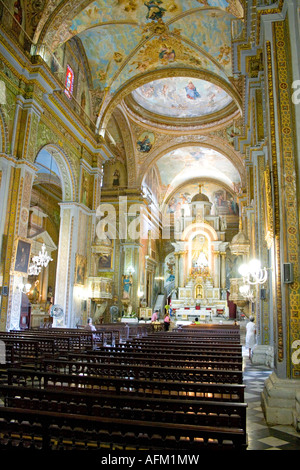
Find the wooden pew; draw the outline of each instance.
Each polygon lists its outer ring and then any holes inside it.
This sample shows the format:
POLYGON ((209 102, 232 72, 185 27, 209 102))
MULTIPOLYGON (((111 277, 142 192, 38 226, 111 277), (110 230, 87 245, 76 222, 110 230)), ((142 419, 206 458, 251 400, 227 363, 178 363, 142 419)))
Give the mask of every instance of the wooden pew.
POLYGON ((231 368, 233 367, 242 370, 243 362, 243 358, 239 355, 232 356, 212 355, 200 355, 196 356, 191 354, 172 354, 167 352, 158 356, 156 353, 150 353, 127 351, 110 352, 105 350, 103 351, 94 351, 91 353, 81 354, 83 353, 69 353, 59 358, 65 357, 70 360, 76 360, 92 362, 114 362, 127 361, 144 364, 155 364, 164 367, 168 367, 172 364, 177 367, 198 367, 202 364, 216 366, 220 368, 225 367, 231 368))
POLYGON ((189 452, 210 448, 217 450, 231 449, 246 450, 247 440, 245 430, 241 428, 218 427, 172 423, 151 422, 140 420, 132 420, 60 413, 45 411, 27 410, 5 407, 0 407, 0 448, 5 449, 11 448, 32 449, 40 448, 44 451, 64 449, 99 449, 107 447, 112 450, 134 448, 138 450, 185 450, 189 452))
POLYGON ((175 398, 171 400, 161 397, 144 397, 124 395, 120 396, 109 394, 87 394, 86 396, 79 392, 50 390, 38 390, 34 388, 28 389, 24 387, 11 387, 4 389, 2 386, 1 393, 5 392, 4 401, 5 406, 25 409, 42 410, 83 415, 138 420, 142 419, 147 421, 164 422, 172 422, 180 424, 192 424, 218 427, 219 426, 238 427, 246 430, 246 412, 247 404, 243 403, 197 400, 199 399, 189 400, 175 398))
POLYGON ((124 377, 134 379, 145 380, 190 381, 196 383, 211 382, 220 383, 236 383, 241 384, 243 381, 243 372, 240 370, 209 368, 197 368, 183 367, 179 369, 173 366, 163 368, 159 366, 152 365, 130 364, 122 364, 100 363, 102 364, 75 361, 59 360, 49 360, 45 359, 43 363, 44 368, 48 371, 52 371, 56 372, 63 371, 64 373, 77 375, 79 374, 92 375, 101 377, 103 376, 124 377))
POLYGON ((141 396, 161 396, 172 399, 182 397, 186 399, 199 399, 244 402, 245 384, 215 383, 202 382, 204 383, 184 382, 175 380, 171 381, 145 380, 130 379, 122 377, 110 377, 86 375, 65 374, 61 373, 40 371, 24 368, 19 369, 12 368, 7 370, 7 385, 12 386, 30 387, 38 389, 64 390, 79 391, 85 394, 95 392, 100 393, 104 392, 118 395, 127 394, 141 396))
POLYGON ((138 339, 131 338, 125 344, 107 347, 99 346, 96 352, 82 348, 76 351, 76 341, 69 350, 62 348, 57 359, 42 357, 40 363, 43 370, 31 370, 26 367, 7 369, 7 384, 0 386, 0 392, 5 400, 5 410, 15 410, 16 417, 14 422, 9 411, 0 413, 0 447, 7 448, 13 445, 13 434, 19 447, 34 447, 41 441, 43 449, 54 448, 99 448, 107 446, 111 448, 132 446, 138 449, 180 449, 189 450, 207 448, 214 442, 213 448, 222 449, 226 448, 245 449, 247 445, 246 422, 246 405, 244 401, 244 386, 242 382, 241 357, 241 345, 237 342, 214 336, 182 335, 155 335, 138 339), (217 350, 222 359, 203 360, 203 355, 217 350), (34 422, 30 411, 37 411, 39 419, 34 422), (237 361, 229 361, 234 353, 237 361), (147 351, 153 354, 151 358, 147 356, 147 351), (180 357, 172 357, 172 352, 180 357), (24 435, 32 437, 24 440, 24 435))

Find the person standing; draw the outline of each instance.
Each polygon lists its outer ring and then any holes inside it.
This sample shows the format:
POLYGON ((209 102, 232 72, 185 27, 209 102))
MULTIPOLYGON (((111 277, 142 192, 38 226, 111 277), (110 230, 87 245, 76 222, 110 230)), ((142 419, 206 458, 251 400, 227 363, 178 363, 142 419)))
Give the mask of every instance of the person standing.
POLYGON ((250 316, 249 321, 246 326, 246 332, 245 345, 247 349, 248 347, 249 353, 249 357, 251 360, 251 357, 252 351, 256 343, 256 326, 254 322, 254 316, 250 316))
POLYGON ((152 313, 151 322, 155 322, 158 321, 158 310, 155 310, 153 314, 152 313))
POLYGON ((164 330, 167 331, 169 330, 170 324, 170 317, 168 313, 166 313, 164 319, 164 330))

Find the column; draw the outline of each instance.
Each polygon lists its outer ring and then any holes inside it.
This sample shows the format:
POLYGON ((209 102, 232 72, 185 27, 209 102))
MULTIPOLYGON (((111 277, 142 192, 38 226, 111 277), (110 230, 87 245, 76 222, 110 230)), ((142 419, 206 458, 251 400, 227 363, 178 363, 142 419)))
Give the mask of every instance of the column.
POLYGON ((221 288, 224 289, 226 288, 226 252, 221 252, 221 288))

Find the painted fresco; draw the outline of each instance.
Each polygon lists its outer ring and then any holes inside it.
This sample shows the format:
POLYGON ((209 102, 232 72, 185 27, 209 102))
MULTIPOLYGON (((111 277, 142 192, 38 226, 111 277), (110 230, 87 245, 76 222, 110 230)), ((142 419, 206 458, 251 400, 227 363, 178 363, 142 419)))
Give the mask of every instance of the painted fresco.
POLYGON ((186 181, 195 178, 208 178, 217 179, 230 187, 234 188, 234 183, 240 183, 240 176, 237 170, 231 162, 224 156, 215 150, 202 147, 182 147, 174 150, 166 154, 156 162, 160 175, 161 180, 166 190, 166 197, 179 185, 183 184, 186 181))
POLYGON ((154 134, 151 132, 143 132, 139 137, 137 141, 137 146, 139 151, 144 153, 148 153, 151 150, 155 140, 154 134))
MULTIPOLYGON (((207 196, 212 204, 211 211, 211 215, 229 215, 238 216, 239 212, 239 208, 236 199, 236 194, 228 191, 218 184, 211 182, 202 182, 201 192, 207 196)), ((174 213, 176 216, 181 214, 183 208, 185 216, 191 215, 191 209, 190 204, 193 198, 199 191, 199 183, 188 184, 180 189, 180 190, 174 193, 168 201, 165 209, 167 213, 174 213)))
POLYGON ((174 77, 153 81, 135 90, 132 94, 137 103, 149 111, 158 114, 166 116, 184 118, 197 117, 216 112, 225 107, 232 101, 231 97, 221 88, 203 80, 184 77, 174 77))
POLYGON ((133 0, 100 1, 92 3, 73 19, 65 40, 77 34, 84 46, 89 63, 95 87, 110 87, 110 93, 114 94, 122 85, 139 72, 149 71, 175 63, 179 65, 187 65, 191 67, 201 67, 219 74, 231 75, 231 50, 230 23, 235 17, 229 9, 229 3, 225 0, 152 0, 140 2, 133 0))

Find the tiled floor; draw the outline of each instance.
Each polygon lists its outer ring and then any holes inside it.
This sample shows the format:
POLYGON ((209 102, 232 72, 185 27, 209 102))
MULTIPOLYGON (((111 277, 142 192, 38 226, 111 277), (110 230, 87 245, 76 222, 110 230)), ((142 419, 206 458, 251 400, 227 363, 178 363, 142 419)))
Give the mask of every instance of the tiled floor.
POLYGON ((246 351, 243 352, 244 360, 244 382, 246 386, 245 400, 248 404, 247 413, 248 450, 300 450, 300 433, 295 430, 292 426, 285 426, 281 425, 269 427, 266 423, 261 406, 261 393, 264 386, 264 382, 272 370, 264 366, 257 365, 253 365, 249 359, 246 351))

